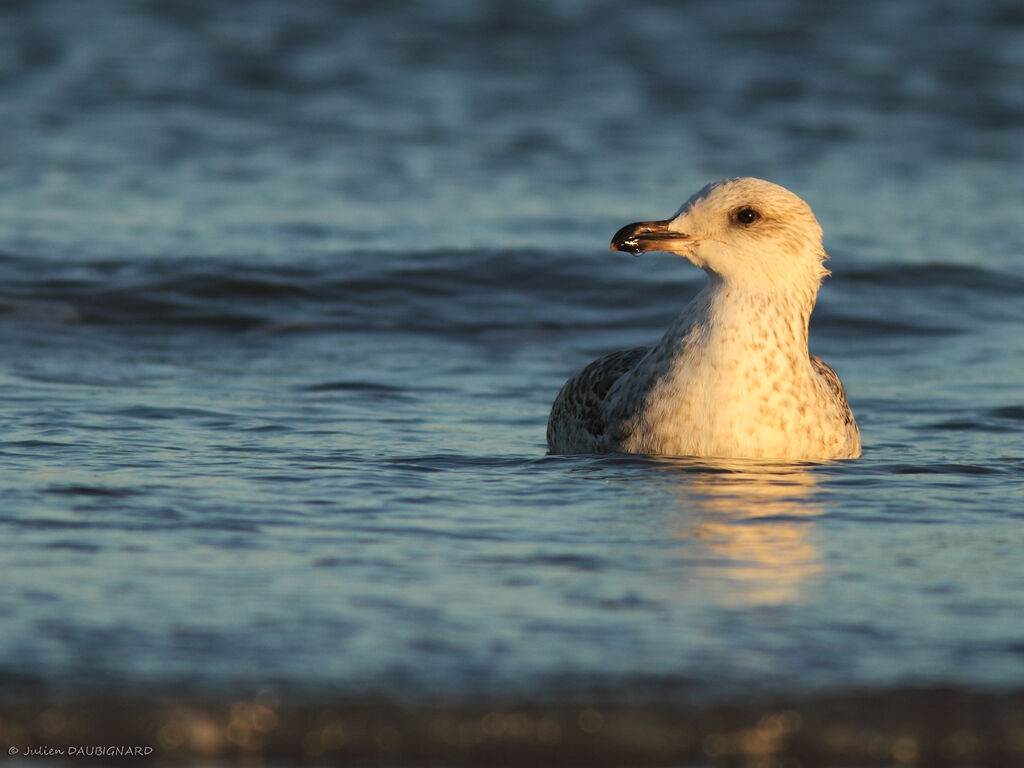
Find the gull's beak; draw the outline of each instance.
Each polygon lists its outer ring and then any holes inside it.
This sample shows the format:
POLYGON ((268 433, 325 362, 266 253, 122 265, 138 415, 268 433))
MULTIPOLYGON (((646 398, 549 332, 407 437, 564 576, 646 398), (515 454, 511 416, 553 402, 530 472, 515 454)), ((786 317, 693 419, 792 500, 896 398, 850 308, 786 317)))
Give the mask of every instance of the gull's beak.
POLYGON ((642 252, 651 251, 663 251, 687 256, 697 239, 695 236, 671 230, 669 226, 673 220, 667 220, 633 223, 623 227, 612 237, 611 250, 628 252, 637 255, 642 252))

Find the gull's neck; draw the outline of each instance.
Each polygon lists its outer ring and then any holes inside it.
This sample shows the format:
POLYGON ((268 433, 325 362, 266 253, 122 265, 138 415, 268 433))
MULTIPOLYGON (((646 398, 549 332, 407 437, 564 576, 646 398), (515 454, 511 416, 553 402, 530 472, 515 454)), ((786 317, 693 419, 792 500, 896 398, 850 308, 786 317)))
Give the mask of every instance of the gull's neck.
POLYGON ((811 285, 801 290, 790 287, 786 290, 749 286, 729 281, 710 273, 708 283, 680 315, 663 338, 661 344, 676 347, 676 354, 696 344, 701 347, 733 348, 754 357, 769 351, 807 352, 809 318, 815 302, 818 285, 811 285))

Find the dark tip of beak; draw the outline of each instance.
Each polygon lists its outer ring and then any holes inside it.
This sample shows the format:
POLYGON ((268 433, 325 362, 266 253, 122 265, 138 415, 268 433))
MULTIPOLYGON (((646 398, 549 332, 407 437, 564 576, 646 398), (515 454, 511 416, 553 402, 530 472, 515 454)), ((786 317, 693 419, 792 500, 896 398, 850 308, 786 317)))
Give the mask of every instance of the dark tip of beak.
POLYGON ((622 251, 631 253, 635 256, 639 255, 644 249, 640 243, 640 236, 650 231, 645 229, 643 223, 632 223, 621 228, 616 232, 611 241, 610 248, 613 251, 622 251))

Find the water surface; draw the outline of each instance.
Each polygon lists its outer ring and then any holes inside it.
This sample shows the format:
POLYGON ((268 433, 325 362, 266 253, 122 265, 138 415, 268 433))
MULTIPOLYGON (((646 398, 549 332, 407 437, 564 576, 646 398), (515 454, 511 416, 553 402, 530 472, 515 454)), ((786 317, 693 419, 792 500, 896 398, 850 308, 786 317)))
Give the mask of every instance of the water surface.
POLYGON ((136 715, 78 733, 141 739, 168 753, 228 755, 264 748, 229 727, 240 716, 278 758, 486 759, 435 722, 466 722, 522 760, 642 762, 744 755, 877 761, 1010 764, 1024 678, 1021 551, 1024 547, 1024 352, 1020 221, 1024 18, 1009 4, 886 4, 824 10, 810 3, 777 0, 714 5, 568 3, 555 10, 524 3, 317 4, 15 3, 0 11, 0 98, 8 108, 0 144, 0 411, 1 665, 8 744, 76 743, 54 711, 77 723, 115 691, 136 715), (625 222, 667 215, 709 179, 738 174, 767 176, 807 198, 824 226, 832 271, 812 320, 811 347, 841 374, 863 434, 865 457, 854 462, 783 464, 545 455, 546 412, 563 380, 601 352, 654 341, 701 285, 701 274, 677 258, 608 253, 608 238, 625 222), (931 726, 941 709, 990 713, 963 732, 1006 725, 972 741, 931 726), (651 753, 661 724, 688 724, 690 736, 651 753), (876 742, 824 738, 850 721, 875 732, 876 742), (714 740, 762 721, 775 741, 714 740), (329 736, 346 717, 363 723, 364 741, 329 736), (904 731, 882 716, 885 701, 903 701, 904 731), (169 700, 209 712, 185 721, 169 700), (515 752, 516 733, 541 752, 515 752))

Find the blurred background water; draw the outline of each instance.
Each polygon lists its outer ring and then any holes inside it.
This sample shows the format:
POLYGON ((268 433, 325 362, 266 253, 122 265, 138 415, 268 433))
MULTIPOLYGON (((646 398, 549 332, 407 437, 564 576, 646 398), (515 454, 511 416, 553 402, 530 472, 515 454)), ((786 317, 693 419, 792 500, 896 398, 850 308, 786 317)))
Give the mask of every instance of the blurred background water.
MULTIPOLYGON (((563 763, 582 759, 568 732, 598 737, 606 706, 644 706, 647 729, 670 707, 733 706, 733 719, 667 755, 701 760, 756 753, 711 736, 763 712, 750 696, 844 701, 851 718, 871 721, 879 702, 909 696, 910 723, 927 721, 936 689, 971 697, 1003 725, 987 742, 881 733, 860 761, 946 759, 1008 765, 1024 753, 1024 566, 1024 305, 1023 301, 1024 13, 1014 1, 822 4, 801 0, 577 2, 12 2, 0 6, 0 533, 0 683, 4 696, 0 740, 18 748, 76 739, 69 727, 116 690, 136 702, 130 734, 171 754, 259 750, 218 718, 171 727, 152 709, 177 695, 196 704, 253 695, 281 723, 301 707, 383 700, 458 708, 470 724, 525 701, 557 708, 559 729, 527 729, 563 763), (563 380, 598 353, 655 340, 702 283, 700 272, 663 254, 635 260, 606 248, 619 225, 668 215, 709 179, 754 174, 785 185, 810 202, 825 230, 831 270, 812 321, 812 348, 841 373, 864 437, 864 459, 825 465, 748 465, 617 457, 545 457, 546 412, 563 380)), ((369 714, 367 760, 457 743, 369 714)), ((317 719, 280 755, 294 761, 344 752, 317 719)), ((610 740, 599 757, 642 762, 642 754, 610 740)), ((797 755, 794 727, 768 756, 797 755)))

